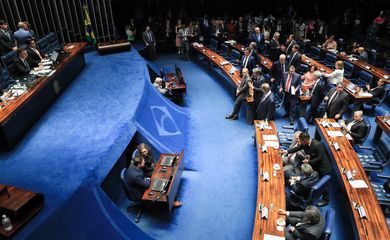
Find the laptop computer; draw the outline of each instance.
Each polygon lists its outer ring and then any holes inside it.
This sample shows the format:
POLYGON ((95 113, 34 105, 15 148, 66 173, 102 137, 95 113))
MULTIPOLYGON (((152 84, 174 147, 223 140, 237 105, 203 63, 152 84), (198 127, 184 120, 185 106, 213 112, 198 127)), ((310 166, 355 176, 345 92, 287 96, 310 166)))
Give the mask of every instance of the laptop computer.
POLYGON ((164 156, 162 160, 160 165, 162 166, 166 166, 168 167, 172 166, 175 156, 164 156))
POLYGON ((54 50, 51 55, 50 58, 53 62, 54 63, 56 63, 59 59, 59 54, 60 56, 59 52, 58 52, 54 50))
POLYGON ((165 188, 169 181, 170 180, 164 179, 156 178, 158 179, 154 179, 151 190, 153 191, 157 191, 160 192, 164 191, 165 188))

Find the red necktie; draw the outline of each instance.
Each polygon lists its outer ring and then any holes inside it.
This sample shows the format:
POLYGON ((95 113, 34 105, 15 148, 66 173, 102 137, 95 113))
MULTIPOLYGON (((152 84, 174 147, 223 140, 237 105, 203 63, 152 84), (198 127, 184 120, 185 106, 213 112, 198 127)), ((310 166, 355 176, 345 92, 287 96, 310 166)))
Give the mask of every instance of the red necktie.
POLYGON ((285 86, 285 91, 288 92, 289 92, 292 78, 291 74, 288 74, 288 78, 285 86))

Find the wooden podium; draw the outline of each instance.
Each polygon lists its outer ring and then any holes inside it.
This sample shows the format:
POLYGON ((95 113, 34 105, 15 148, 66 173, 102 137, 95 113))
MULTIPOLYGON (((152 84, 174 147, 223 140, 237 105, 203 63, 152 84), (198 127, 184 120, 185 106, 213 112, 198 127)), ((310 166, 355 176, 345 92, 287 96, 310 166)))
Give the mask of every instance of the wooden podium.
POLYGON ((17 232, 37 213, 38 213, 43 206, 44 202, 44 198, 43 194, 33 192, 11 186, 8 186, 0 184, 0 215, 6 214, 10 219, 12 223, 13 227, 11 231, 5 231, 2 225, 0 225, 0 239, 8 239, 12 236, 17 232))
POLYGON ((125 40, 114 40, 116 41, 101 42, 97 44, 97 49, 100 55, 125 51, 127 51, 131 50, 131 46, 129 42, 125 40))

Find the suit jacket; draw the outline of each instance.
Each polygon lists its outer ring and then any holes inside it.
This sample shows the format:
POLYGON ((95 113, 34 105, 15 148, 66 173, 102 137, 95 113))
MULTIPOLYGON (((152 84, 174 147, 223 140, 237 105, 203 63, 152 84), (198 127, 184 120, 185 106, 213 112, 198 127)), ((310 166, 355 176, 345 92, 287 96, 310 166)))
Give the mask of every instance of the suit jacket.
POLYGON ((296 40, 291 40, 293 41, 286 42, 286 53, 288 56, 291 52, 293 45, 295 45, 297 43, 296 40))
MULTIPOLYGON (((254 57, 250 55, 248 60, 247 63, 246 67, 248 68, 250 76, 251 75, 252 75, 253 70, 256 66, 256 62, 254 57)), ((241 61, 241 67, 244 68, 244 63, 246 56, 244 56, 246 55, 242 56, 241 61)))
POLYGON ((14 32, 14 37, 17 42, 18 46, 22 45, 23 44, 27 44, 27 39, 32 38, 32 36, 30 32, 25 30, 21 28, 19 29, 17 30, 19 31, 14 32))
POLYGON ((323 216, 321 215, 320 221, 316 224, 312 225, 308 223, 300 224, 296 226, 299 223, 303 223, 305 220, 305 212, 297 211, 290 211, 288 217, 287 215, 287 220, 291 225, 295 226, 295 230, 291 233, 290 232, 286 233, 286 239, 296 239, 298 238, 302 240, 316 240, 320 238, 324 230, 325 226, 325 220, 323 216), (292 235, 293 236, 288 236, 288 235, 292 235))
POLYGON ((330 170, 331 170, 331 166, 326 153, 323 145, 319 141, 315 139, 311 139, 311 143, 307 146, 303 146, 301 145, 287 150, 289 154, 292 153, 297 152, 301 150, 304 150, 306 154, 310 155, 310 158, 309 163, 315 171, 320 172, 318 173, 322 176, 329 174, 330 170))
MULTIPOLYGON (((284 73, 282 65, 279 61, 275 61, 277 62, 274 62, 272 67, 271 70, 271 77, 275 79, 275 80, 274 84, 279 86, 283 78, 284 73)), ((286 62, 284 65, 285 67, 285 71, 288 71, 288 67, 286 62)))
POLYGON ((324 93, 325 89, 323 80, 319 80, 319 81, 313 88, 311 92, 311 106, 314 107, 318 107, 321 103, 322 102, 324 97, 324 93))
POLYGON ((9 36, 9 37, 2 31, 4 30, 0 30, 0 43, 2 46, 4 54, 5 53, 12 51, 12 49, 15 45, 15 42, 14 37, 12 32, 7 30, 6 32, 8 32, 9 36))
MULTIPOLYGON (((347 110, 348 100, 348 94, 344 91, 342 92, 341 92, 337 98, 338 99, 334 99, 329 105, 327 102, 326 109, 327 115, 329 118, 333 118, 338 114, 343 115, 343 113, 347 110)), ((333 94, 335 93, 336 89, 334 88, 332 89, 331 89, 327 95, 328 97, 328 101, 330 101, 333 94)))
POLYGON ((382 85, 384 86, 378 86, 374 88, 373 88, 368 92, 371 93, 376 100, 379 100, 383 98, 386 91, 385 92, 386 88, 386 85, 382 85))
POLYGON ((14 60, 13 66, 11 71, 13 76, 18 78, 27 76, 32 69, 31 66, 26 66, 22 60, 18 57, 17 56, 14 60))
POLYGON ((281 46, 272 38, 269 43, 268 45, 269 47, 269 51, 270 59, 273 61, 277 61, 279 58, 280 52, 281 54, 280 48, 277 48, 281 46))
POLYGON ((273 93, 271 92, 272 93, 263 100, 264 101, 259 100, 259 104, 257 105, 256 114, 256 119, 260 120, 264 120, 266 119, 270 120, 274 120, 275 112, 275 98, 273 93))
POLYGON ((252 81, 250 76, 247 76, 242 78, 240 84, 237 89, 238 89, 238 92, 237 97, 247 98, 246 97, 248 96, 249 92, 249 87, 248 82, 251 81, 252 81))
POLYGON ((141 201, 143 193, 148 188, 150 184, 150 180, 144 180, 144 175, 142 170, 138 168, 133 167, 129 167, 127 170, 126 178, 129 188, 130 186, 129 196, 130 200, 137 202, 141 201))
POLYGON ((314 171, 313 172, 311 176, 303 177, 301 179, 291 186, 291 188, 297 195, 302 197, 306 200, 309 196, 311 187, 317 183, 319 179, 319 175, 318 172, 314 171))
POLYGON ((264 51, 265 44, 265 40, 264 35, 263 33, 260 33, 258 37, 255 32, 250 38, 250 42, 255 42, 257 46, 257 51, 261 53, 264 51))
MULTIPOLYGON (((351 132, 350 134, 353 139, 355 144, 360 144, 362 143, 362 139, 367 135, 368 128, 364 121, 365 120, 361 120, 363 121, 357 122, 351 127, 351 132)), ((347 121, 346 124, 347 125, 353 121, 354 121, 353 118, 347 121)))
POLYGON ((287 62, 289 67, 292 65, 295 67, 296 71, 297 72, 298 72, 301 62, 301 54, 298 52, 294 53, 292 53, 287 57, 286 62, 287 62))
MULTIPOLYGON (((37 53, 33 50, 31 48, 27 48, 28 56, 27 61, 30 65, 32 67, 37 67, 41 61, 41 59, 37 53)), ((44 57, 44 54, 38 50, 41 56, 44 57)))
POLYGON ((145 43, 146 44, 155 44, 156 42, 155 36, 154 35, 152 31, 150 31, 151 39, 148 37, 148 35, 146 31, 144 32, 143 33, 143 40, 145 43))
MULTIPOLYGON (((295 89, 295 96, 296 98, 299 94, 299 92, 298 90, 300 87, 301 82, 300 77, 300 75, 296 73, 293 73, 291 82, 289 91, 290 95, 290 96, 294 96, 290 93, 292 93, 292 87, 296 88, 295 89)), ((285 74, 284 72, 283 78, 281 84, 281 86, 284 92, 285 91, 287 90, 285 89, 288 78, 288 72, 286 72, 285 74)))

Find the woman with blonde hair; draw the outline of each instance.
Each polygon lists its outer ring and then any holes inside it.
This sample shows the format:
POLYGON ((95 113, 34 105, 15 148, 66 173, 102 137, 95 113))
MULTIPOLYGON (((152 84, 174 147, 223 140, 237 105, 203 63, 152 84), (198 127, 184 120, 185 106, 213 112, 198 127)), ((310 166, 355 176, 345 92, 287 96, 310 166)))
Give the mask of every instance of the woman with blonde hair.
POLYGON ((328 74, 324 73, 323 76, 327 77, 330 84, 334 84, 334 85, 338 83, 342 83, 343 78, 344 74, 344 66, 343 61, 336 61, 335 65, 335 69, 332 73, 328 74))

